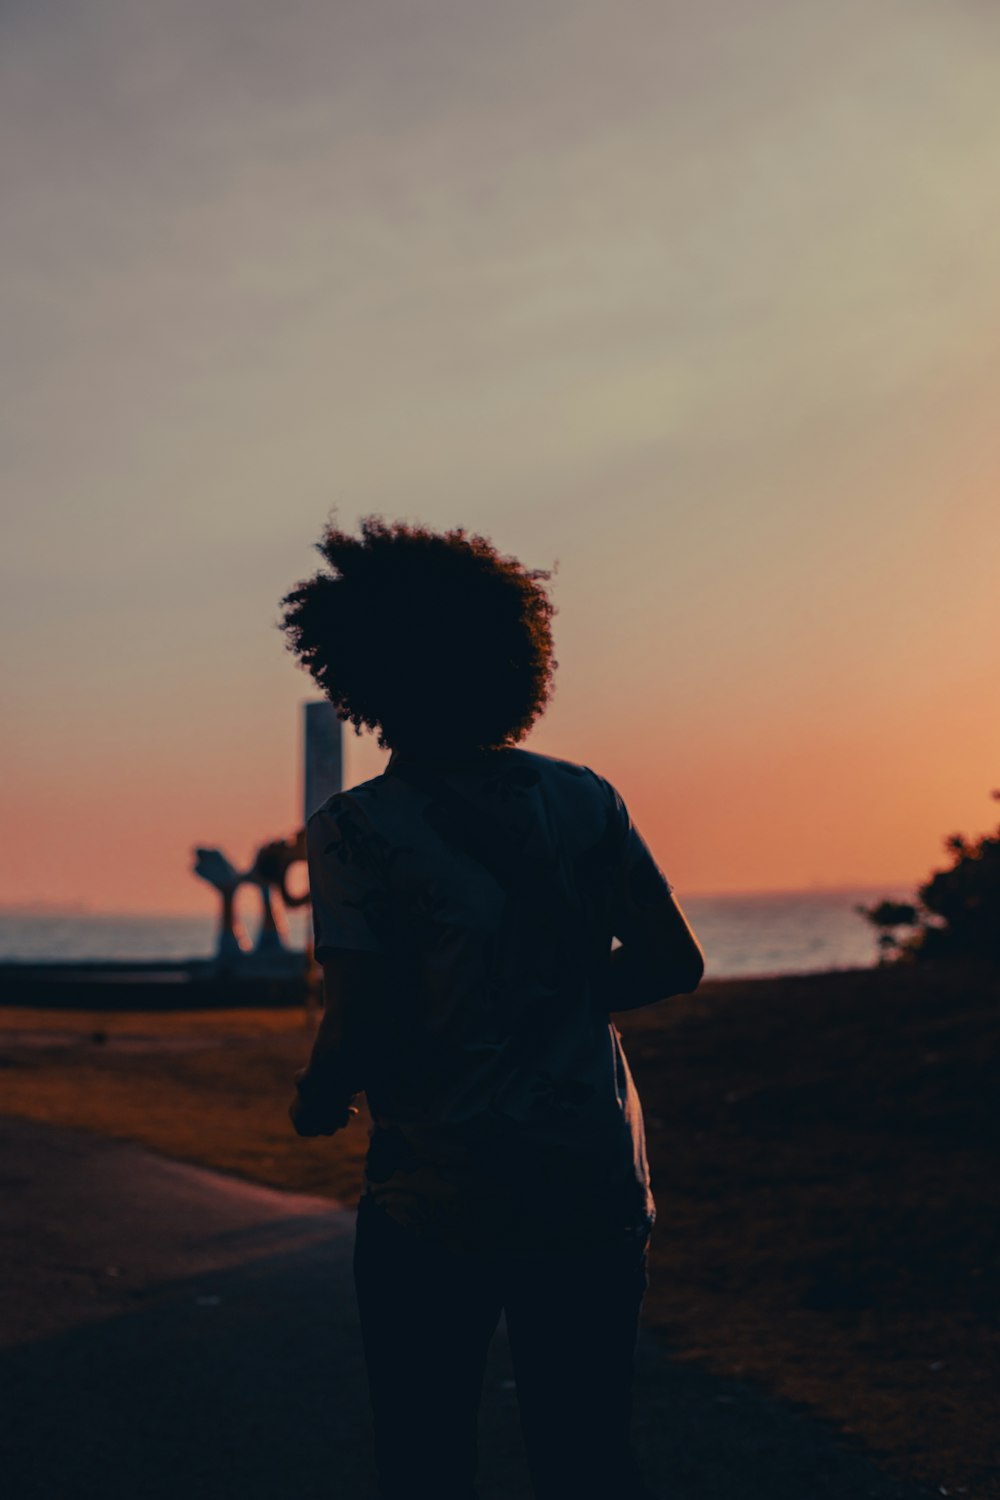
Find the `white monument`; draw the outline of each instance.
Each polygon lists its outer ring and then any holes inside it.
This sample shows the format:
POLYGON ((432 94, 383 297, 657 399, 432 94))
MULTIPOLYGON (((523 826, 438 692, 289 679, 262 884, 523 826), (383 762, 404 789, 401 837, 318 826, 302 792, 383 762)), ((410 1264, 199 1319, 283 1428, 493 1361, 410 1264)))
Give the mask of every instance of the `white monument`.
POLYGON ((284 930, 283 909, 294 909, 309 903, 308 890, 297 895, 287 890, 288 867, 306 860, 305 822, 326 799, 343 788, 342 725, 329 701, 323 700, 303 704, 303 774, 302 783, 303 825, 292 838, 273 840, 259 847, 250 868, 239 872, 219 849, 196 847, 193 873, 214 887, 220 894, 220 923, 215 961, 220 972, 237 970, 263 976, 272 971, 279 977, 289 970, 289 962, 301 966, 301 955, 287 948, 284 930), (261 925, 252 953, 247 952, 247 938, 236 912, 235 899, 239 887, 245 883, 257 886, 261 904, 261 925), (274 895, 281 897, 281 908, 274 906, 274 895))
POLYGON ((342 724, 329 700, 306 702, 303 706, 303 822, 307 822, 312 813, 332 795, 343 789, 343 749, 342 724))

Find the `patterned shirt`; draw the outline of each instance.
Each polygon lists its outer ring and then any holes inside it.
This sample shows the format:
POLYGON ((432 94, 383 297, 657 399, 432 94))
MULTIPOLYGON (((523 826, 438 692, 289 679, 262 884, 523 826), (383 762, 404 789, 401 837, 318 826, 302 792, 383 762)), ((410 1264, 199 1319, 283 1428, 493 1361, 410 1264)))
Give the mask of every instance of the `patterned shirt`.
POLYGON ((584 766, 515 748, 445 761, 394 753, 382 775, 328 799, 309 819, 307 847, 317 961, 343 949, 379 953, 389 966, 388 1011, 382 1016, 365 1086, 372 1123, 363 1189, 396 1220, 455 1249, 524 1255, 586 1248, 626 1234, 645 1235, 654 1219, 641 1107, 616 1027, 608 1017, 606 989, 612 943, 671 890, 613 785, 584 766))

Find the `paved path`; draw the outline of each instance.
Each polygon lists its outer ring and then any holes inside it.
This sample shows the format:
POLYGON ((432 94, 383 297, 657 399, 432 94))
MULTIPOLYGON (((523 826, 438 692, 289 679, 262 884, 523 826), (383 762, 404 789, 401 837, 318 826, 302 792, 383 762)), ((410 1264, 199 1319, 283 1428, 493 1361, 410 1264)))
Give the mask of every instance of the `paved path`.
MULTIPOLYGON (((6 1492, 24 1500, 359 1500, 373 1495, 366 1388, 350 1273, 354 1213, 314 1198, 278 1193, 155 1157, 139 1147, 0 1118, 0 1419, 6 1428, 1 1466, 6 1492)), ((720 1381, 686 1365, 671 1365, 651 1335, 643 1336, 638 1365, 636 1445, 644 1473, 664 1500, 918 1500, 922 1492, 889 1481, 858 1455, 844 1451, 826 1427, 769 1399, 747 1385, 720 1381)), ((482 1500, 529 1500, 503 1325, 492 1349, 481 1423, 482 1500)))

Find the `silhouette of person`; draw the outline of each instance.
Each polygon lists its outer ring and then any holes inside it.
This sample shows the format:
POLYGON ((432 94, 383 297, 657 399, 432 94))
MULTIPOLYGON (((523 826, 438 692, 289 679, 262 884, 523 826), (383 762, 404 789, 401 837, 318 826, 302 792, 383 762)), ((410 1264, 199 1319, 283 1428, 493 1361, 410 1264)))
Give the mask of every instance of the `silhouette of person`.
POLYGON ((288 644, 345 720, 374 729, 391 755, 383 774, 328 799, 308 820, 307 845, 316 955, 324 970, 326 1009, 289 1114, 300 1135, 327 1135, 345 1126, 363 1090, 373 1120, 355 1232, 354 1273, 374 1423, 375 1456, 382 1500, 476 1500, 476 1420, 489 1341, 505 1314, 528 1464, 536 1500, 619 1500, 646 1495, 629 1449, 633 1361, 654 1216, 641 1107, 612 1014, 696 989, 704 969, 701 950, 659 867, 611 782, 585 766, 517 747, 550 698, 554 667, 548 578, 462 530, 440 533, 373 517, 362 521, 360 538, 330 526, 317 546, 329 566, 282 600, 288 644))

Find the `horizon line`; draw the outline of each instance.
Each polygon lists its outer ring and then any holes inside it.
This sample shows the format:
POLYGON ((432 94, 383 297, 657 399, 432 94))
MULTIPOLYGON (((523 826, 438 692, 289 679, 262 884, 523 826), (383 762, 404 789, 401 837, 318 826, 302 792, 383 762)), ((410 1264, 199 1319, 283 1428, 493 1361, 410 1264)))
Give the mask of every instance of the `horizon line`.
MULTIPOLYGON (((889 893, 915 889, 923 880, 900 879, 875 882, 839 882, 830 885, 774 886, 738 888, 685 890, 677 892, 680 900, 734 899, 834 895, 889 893)), ((0 902, 0 914, 30 915, 155 918, 190 918, 216 915, 214 908, 169 909, 153 907, 125 909, 114 907, 96 907, 83 902, 31 899, 23 901, 0 902)))

